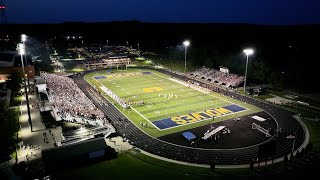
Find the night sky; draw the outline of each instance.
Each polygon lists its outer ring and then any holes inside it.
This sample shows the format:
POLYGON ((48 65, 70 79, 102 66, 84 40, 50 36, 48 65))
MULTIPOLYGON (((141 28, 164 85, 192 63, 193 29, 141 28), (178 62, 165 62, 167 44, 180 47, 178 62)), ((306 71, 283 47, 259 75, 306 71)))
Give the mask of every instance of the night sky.
POLYGON ((212 23, 241 23, 282 25, 303 24, 320 24, 320 0, 86 0, 6 0, 7 8, 7 18, 9 23, 59 23, 67 21, 99 22, 106 21, 113 21, 136 20, 147 22, 189 22, 212 23))

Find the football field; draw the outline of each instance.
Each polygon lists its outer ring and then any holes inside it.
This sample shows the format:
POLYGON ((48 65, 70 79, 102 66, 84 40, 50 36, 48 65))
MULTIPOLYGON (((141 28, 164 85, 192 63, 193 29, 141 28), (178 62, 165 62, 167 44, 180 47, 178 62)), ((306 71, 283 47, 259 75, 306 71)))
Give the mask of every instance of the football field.
POLYGON ((103 93, 106 98, 115 103, 119 110, 124 114, 134 123, 140 128, 151 135, 157 137, 164 135, 186 130, 192 128, 223 120, 230 119, 260 111, 258 108, 223 96, 217 93, 209 92, 205 89, 181 81, 156 71, 143 69, 138 69, 134 68, 126 71, 120 71, 112 70, 110 73, 105 70, 97 71, 86 75, 85 78, 89 83, 103 93), (122 103, 116 103, 120 101, 122 103))

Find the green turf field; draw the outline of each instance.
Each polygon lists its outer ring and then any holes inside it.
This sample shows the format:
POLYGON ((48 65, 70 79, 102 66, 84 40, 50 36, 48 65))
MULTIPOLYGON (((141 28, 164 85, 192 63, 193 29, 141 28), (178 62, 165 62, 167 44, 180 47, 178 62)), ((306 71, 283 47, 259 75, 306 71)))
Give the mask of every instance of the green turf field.
MULTIPOLYGON (((102 93, 105 88, 110 90, 123 100, 127 102, 132 101, 131 110, 122 108, 119 104, 115 103, 118 108, 133 122, 140 128, 149 134, 156 137, 186 130, 192 128, 205 125, 211 123, 213 123, 212 118, 207 118, 200 121, 195 119, 187 122, 181 119, 176 120, 176 122, 180 123, 179 126, 172 127, 165 129, 160 129, 151 122, 153 122, 165 119, 169 119, 203 111, 221 107, 233 104, 246 108, 246 110, 239 112, 215 117, 214 122, 233 118, 249 114, 260 111, 258 108, 220 95, 216 93, 205 93, 190 87, 184 82, 179 81, 159 72, 150 70, 133 68, 126 71, 119 71, 113 70, 112 73, 107 73, 106 70, 97 71, 86 75, 85 78, 90 84, 97 87, 102 93), (104 76, 107 78, 97 79, 92 77, 104 76), (148 127, 142 127, 140 123, 148 124, 148 127), (144 74, 141 72, 152 72, 149 74, 144 74), (141 105, 143 101, 144 105, 141 105)), ((106 96, 106 98, 114 102, 111 98, 106 96)))

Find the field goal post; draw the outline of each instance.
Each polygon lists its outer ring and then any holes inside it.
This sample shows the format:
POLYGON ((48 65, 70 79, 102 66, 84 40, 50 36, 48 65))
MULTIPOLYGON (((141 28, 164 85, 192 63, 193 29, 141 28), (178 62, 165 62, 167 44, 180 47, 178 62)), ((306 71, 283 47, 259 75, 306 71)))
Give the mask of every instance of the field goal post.
POLYGON ((261 132, 265 134, 267 138, 268 137, 272 137, 271 136, 269 132, 269 130, 265 129, 259 125, 254 123, 252 125, 252 129, 256 129, 261 132))
POLYGON ((278 136, 281 132, 282 128, 279 128, 275 130, 275 134, 277 138, 278 136))
POLYGON ((127 64, 117 64, 117 71, 127 71, 127 64))

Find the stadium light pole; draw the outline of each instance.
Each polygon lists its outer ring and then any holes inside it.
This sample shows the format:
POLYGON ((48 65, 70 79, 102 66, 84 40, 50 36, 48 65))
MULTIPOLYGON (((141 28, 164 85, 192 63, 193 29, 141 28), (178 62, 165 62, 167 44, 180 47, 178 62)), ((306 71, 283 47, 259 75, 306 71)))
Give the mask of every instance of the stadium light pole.
POLYGON ((246 93, 246 88, 247 74, 248 61, 248 57, 254 53, 253 49, 245 49, 244 48, 243 53, 245 53, 247 58, 246 61, 246 65, 245 76, 244 89, 244 93, 246 93))
MULTIPOLYGON (((23 43, 24 48, 24 52, 25 60, 24 58, 25 64, 27 67, 28 65, 27 58, 26 47, 25 43, 27 39, 27 36, 24 34, 21 35, 21 40, 23 43)), ((28 88, 30 92, 30 87, 29 78, 27 79, 28 81, 28 88)))
MULTIPOLYGON (((28 67, 27 56, 26 47, 25 43, 27 39, 27 36, 24 34, 22 34, 21 37, 21 41, 23 42, 24 50, 24 55, 25 59, 24 59, 26 67, 27 65, 28 67)), ((30 91, 30 86, 29 89, 30 91)))
POLYGON ((183 42, 183 44, 185 47, 185 64, 184 73, 186 73, 186 64, 187 66, 186 61, 187 48, 190 44, 191 43, 187 40, 183 42))
POLYGON ((28 122, 30 126, 31 130, 32 133, 33 131, 31 119, 30 110, 29 103, 28 94, 26 86, 26 81, 25 74, 24 65, 23 56, 25 53, 25 48, 23 43, 19 43, 18 46, 18 53, 20 54, 22 66, 23 74, 24 82, 24 86, 26 97, 27 106, 28 118, 28 122))
POLYGON ((24 56, 25 54, 26 67, 27 65, 27 60, 26 56, 27 52, 26 54, 26 48, 25 41, 27 40, 27 36, 24 34, 21 35, 21 40, 23 43, 23 44, 25 51, 24 56))

